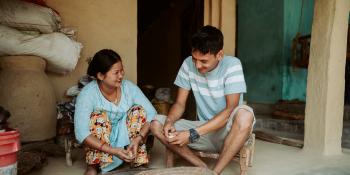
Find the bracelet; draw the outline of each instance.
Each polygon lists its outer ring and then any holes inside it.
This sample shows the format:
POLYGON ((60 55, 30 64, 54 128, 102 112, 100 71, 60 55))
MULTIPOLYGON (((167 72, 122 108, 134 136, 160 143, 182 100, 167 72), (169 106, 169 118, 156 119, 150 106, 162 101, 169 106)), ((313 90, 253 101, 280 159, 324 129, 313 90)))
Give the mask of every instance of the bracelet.
POLYGON ((107 143, 105 142, 104 142, 100 145, 99 150, 102 151, 103 146, 107 143))

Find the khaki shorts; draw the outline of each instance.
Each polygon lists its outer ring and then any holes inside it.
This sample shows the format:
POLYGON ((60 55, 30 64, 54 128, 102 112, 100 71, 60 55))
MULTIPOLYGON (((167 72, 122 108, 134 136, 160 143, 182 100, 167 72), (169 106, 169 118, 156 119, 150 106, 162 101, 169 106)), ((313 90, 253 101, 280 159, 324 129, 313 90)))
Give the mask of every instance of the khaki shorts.
MULTIPOLYGON (((210 152, 220 152, 222 148, 224 141, 225 138, 231 129, 233 121, 235 117, 237 112, 239 109, 243 109, 252 113, 254 118, 253 125, 254 127, 255 122, 255 118, 254 113, 252 108, 246 105, 241 105, 237 107, 236 107, 234 111, 231 113, 230 118, 227 123, 226 126, 214 132, 209 133, 205 135, 202 135, 198 141, 197 142, 188 144, 188 146, 192 149, 210 152)), ((208 121, 193 121, 183 119, 177 120, 174 125, 177 131, 189 130, 191 128, 196 128, 206 123, 208 121)), ((166 119, 166 115, 156 115, 154 119, 152 120, 156 120, 158 121, 164 125, 166 119)))

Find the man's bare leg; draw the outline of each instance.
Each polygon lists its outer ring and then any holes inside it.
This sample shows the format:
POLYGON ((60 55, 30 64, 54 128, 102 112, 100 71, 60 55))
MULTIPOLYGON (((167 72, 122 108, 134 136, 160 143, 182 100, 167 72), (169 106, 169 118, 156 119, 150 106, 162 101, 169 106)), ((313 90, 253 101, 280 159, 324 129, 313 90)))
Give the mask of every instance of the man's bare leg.
POLYGON ((169 144, 167 141, 167 140, 162 132, 163 128, 163 126, 160 122, 155 120, 151 122, 151 130, 154 136, 160 140, 166 147, 171 149, 174 152, 178 154, 185 159, 194 165, 199 167, 203 167, 207 168, 207 165, 199 158, 186 146, 181 147, 177 145, 169 144))
POLYGON ((232 127, 230 131, 226 137, 224 143, 223 148, 220 154, 218 161, 215 166, 213 170, 217 173, 220 174, 227 165, 238 152, 244 144, 249 136, 250 134, 253 122, 253 114, 243 109, 240 109, 237 113, 233 122, 232 127))

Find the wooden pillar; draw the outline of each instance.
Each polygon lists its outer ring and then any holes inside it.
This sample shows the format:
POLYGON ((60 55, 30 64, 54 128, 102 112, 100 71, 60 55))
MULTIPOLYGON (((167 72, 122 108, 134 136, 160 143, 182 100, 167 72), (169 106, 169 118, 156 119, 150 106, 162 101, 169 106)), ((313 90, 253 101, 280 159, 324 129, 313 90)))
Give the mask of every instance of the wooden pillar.
POLYGON ((346 56, 347 34, 350 1, 346 0, 315 0, 315 6, 311 37, 311 44, 307 88, 306 109, 305 126, 304 151, 315 152, 326 155, 334 155, 341 154, 341 141, 343 125, 344 92, 345 82, 345 66, 346 56))
POLYGON ((225 54, 233 56, 235 55, 236 39, 236 0, 205 0, 204 3, 204 25, 211 25, 218 28, 223 32, 224 36, 224 48, 225 54))

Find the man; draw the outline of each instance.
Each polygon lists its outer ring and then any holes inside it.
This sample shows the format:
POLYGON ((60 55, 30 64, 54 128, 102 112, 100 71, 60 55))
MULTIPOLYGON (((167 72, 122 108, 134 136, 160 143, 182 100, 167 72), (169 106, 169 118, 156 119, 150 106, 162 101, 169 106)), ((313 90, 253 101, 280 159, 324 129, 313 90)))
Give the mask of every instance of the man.
POLYGON ((240 61, 234 57, 224 55, 223 50, 223 35, 221 31, 214 27, 210 26, 203 26, 192 38, 192 56, 188 57, 183 63, 179 71, 174 84, 179 87, 176 100, 170 109, 168 116, 157 115, 151 124, 151 130, 155 136, 167 147, 187 160, 195 166, 207 167, 205 163, 193 153, 190 149, 214 152, 221 152, 213 171, 220 174, 233 157, 241 148, 251 133, 253 124, 255 120, 252 108, 242 104, 242 94, 246 92, 246 86, 240 61), (185 105, 191 89, 196 101, 198 121, 192 121, 180 119, 185 109, 185 105))

